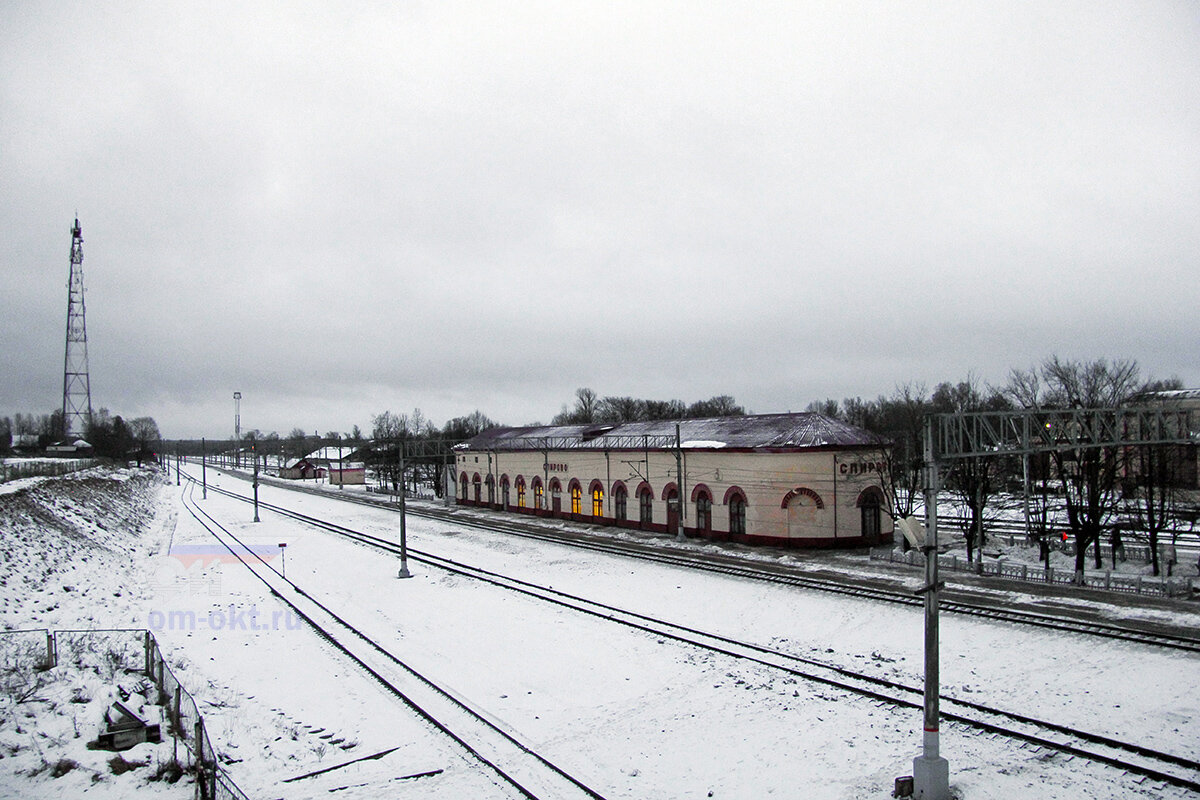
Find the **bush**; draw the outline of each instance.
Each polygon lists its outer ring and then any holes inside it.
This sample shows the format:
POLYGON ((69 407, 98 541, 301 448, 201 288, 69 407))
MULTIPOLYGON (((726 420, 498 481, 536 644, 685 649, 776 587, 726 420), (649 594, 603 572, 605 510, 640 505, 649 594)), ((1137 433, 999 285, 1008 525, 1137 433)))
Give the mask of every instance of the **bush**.
POLYGON ((186 771, 177 759, 172 759, 168 761, 160 763, 148 780, 158 781, 164 780, 171 784, 177 783, 186 771))

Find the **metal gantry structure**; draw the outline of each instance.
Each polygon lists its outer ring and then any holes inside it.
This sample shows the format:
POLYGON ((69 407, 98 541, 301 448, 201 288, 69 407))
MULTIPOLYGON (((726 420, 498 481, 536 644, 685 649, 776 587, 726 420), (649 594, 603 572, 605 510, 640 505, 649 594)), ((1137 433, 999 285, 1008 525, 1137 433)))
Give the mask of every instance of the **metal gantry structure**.
POLYGON ((946 462, 972 458, 1074 452, 1092 449, 1200 443, 1200 413, 1164 404, 1152 406, 1103 408, 1029 409, 932 415, 926 418, 924 445, 926 524, 926 539, 922 548, 926 558, 926 585, 919 592, 925 596, 925 644, 924 725, 922 754, 913 760, 914 797, 923 800, 949 800, 949 763, 939 752, 939 690, 939 595, 943 586, 938 577, 938 541, 937 498, 941 485, 941 466, 946 462))
POLYGON ((71 232, 72 236, 68 290, 62 409, 63 436, 68 437, 74 434, 85 435, 92 421, 92 413, 86 325, 85 300, 82 263, 83 258, 81 226, 76 216, 71 232))

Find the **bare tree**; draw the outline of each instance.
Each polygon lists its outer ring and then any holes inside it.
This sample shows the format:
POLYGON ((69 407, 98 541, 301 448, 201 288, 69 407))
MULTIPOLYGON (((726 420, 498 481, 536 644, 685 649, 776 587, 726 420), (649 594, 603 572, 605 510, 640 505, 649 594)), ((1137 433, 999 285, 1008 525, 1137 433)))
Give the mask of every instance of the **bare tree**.
MULTIPOLYGON (((930 408, 924 385, 909 382, 897 386, 891 397, 880 401, 878 433, 891 441, 892 446, 884 450, 885 471, 883 476, 890 514, 896 519, 913 516, 917 500, 921 497, 923 458, 923 421, 930 408)), ((902 538, 902 546, 907 550, 908 542, 902 538)))
POLYGON ((676 400, 662 401, 648 400, 644 402, 646 420, 676 420, 684 418, 686 412, 686 408, 682 401, 676 400))
MULTIPOLYGON (((1068 522, 1076 540, 1075 576, 1078 582, 1083 582, 1088 548, 1094 546, 1095 567, 1101 568, 1100 540, 1104 532, 1111 528, 1118 507, 1121 458, 1118 448, 1079 448, 1056 450, 1051 453, 1052 465, 1062 489, 1068 522)), ((1052 356, 1038 369, 1012 372, 1007 392, 1013 400, 1028 408, 1108 409, 1117 407, 1137 391, 1139 370, 1135 361, 1130 360, 1079 362, 1052 356)))
POLYGON ((644 402, 628 396, 620 397, 608 396, 601 400, 598 407, 598 421, 609 423, 623 423, 639 421, 645 418, 644 402))
POLYGON ((697 401, 687 408, 686 413, 687 418, 699 418, 744 416, 746 412, 742 406, 738 405, 731 395, 719 395, 706 400, 697 401))
POLYGON ((137 459, 138 465, 141 466, 144 457, 150 453, 152 445, 161 439, 161 434, 155 420, 151 417, 140 417, 131 420, 128 424, 129 429, 138 446, 137 459))
POLYGON ((818 413, 836 419, 841 419, 841 413, 838 401, 830 398, 822 401, 813 401, 806 407, 806 411, 812 413, 818 413))
MULTIPOLYGON (((1002 465, 999 456, 977 456, 955 460, 946 476, 946 486, 958 496, 968 512, 963 525, 969 563, 976 560, 976 554, 986 543, 985 516, 990 500, 1002 478, 1002 465)), ((943 383, 936 386, 931 399, 932 410, 937 413, 965 413, 1004 409, 1011 405, 1000 390, 981 384, 975 376, 969 374, 967 379, 957 384, 943 383)))

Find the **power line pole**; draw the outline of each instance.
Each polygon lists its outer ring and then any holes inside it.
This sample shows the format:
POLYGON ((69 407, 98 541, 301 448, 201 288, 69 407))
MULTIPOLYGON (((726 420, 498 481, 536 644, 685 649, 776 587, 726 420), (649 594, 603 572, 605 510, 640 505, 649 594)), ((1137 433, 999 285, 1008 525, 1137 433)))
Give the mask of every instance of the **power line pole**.
POLYGON ((934 448, 934 424, 932 416, 925 419, 924 456, 926 472, 925 503, 927 534, 923 549, 926 560, 926 585, 922 591, 924 595, 925 619, 924 645, 925 663, 923 752, 913 762, 914 796, 918 800, 949 800, 949 762, 940 755, 939 744, 940 715, 939 706, 940 677, 939 670, 939 604, 938 551, 937 502, 940 482, 934 448))
POLYGON ((234 464, 235 468, 240 468, 240 401, 242 396, 240 391, 234 391, 233 396, 235 407, 235 430, 234 453, 234 464))
POLYGON ((65 350, 62 413, 63 437, 69 437, 74 433, 85 435, 92 422, 92 411, 88 362, 85 304, 82 264, 83 260, 81 228, 77 216, 72 229, 65 350))
POLYGON ((412 575, 408 568, 407 561, 406 518, 406 506, 405 499, 406 491, 404 441, 400 440, 398 444, 399 472, 399 493, 398 497, 400 516, 400 565, 397 578, 411 578, 412 575))
POLYGON ((675 453, 677 472, 677 529, 676 541, 681 542, 686 541, 684 530, 683 501, 684 488, 683 483, 682 450, 680 430, 680 426, 677 422, 675 440, 675 453))

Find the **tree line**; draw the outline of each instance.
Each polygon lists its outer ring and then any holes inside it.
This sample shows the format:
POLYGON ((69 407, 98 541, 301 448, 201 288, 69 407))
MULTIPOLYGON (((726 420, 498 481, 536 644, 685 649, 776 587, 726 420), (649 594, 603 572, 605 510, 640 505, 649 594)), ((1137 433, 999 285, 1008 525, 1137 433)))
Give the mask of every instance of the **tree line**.
POLYGON ((678 400, 653 400, 636 398, 628 396, 598 396, 594 390, 584 387, 576 390, 573 406, 569 408, 565 403, 560 413, 552 419, 552 425, 574 425, 596 423, 609 423, 616 424, 646 421, 688 419, 745 415, 746 411, 729 395, 722 395, 688 404, 678 400))
MULTIPOLYGON (((1144 536, 1150 547, 1153 574, 1161 574, 1159 539, 1167 532, 1195 528, 1196 510, 1181 489, 1196 486, 1196 454, 1194 446, 1157 445, 1133 447, 1085 448, 1044 453, 1029 459, 999 455, 958 459, 950 463, 942 484, 965 508, 962 526, 969 560, 977 559, 986 541, 987 524, 995 519, 994 499, 1001 490, 1021 491, 1030 483, 1035 491, 1024 498, 1030 505, 1031 533, 1048 565, 1052 541, 1067 530, 1075 542, 1075 574, 1081 581, 1090 549, 1096 569, 1102 568, 1101 542, 1107 535, 1115 562, 1123 550, 1125 536, 1144 536), (1067 523, 1056 522, 1055 508, 1063 509, 1067 523)), ((926 415, 1021 409, 1113 409, 1159 392, 1184 388, 1179 378, 1143 380, 1136 360, 1072 361, 1054 355, 1035 367, 1011 370, 1006 383, 997 387, 969 375, 963 381, 938 383, 930 393, 923 384, 900 384, 891 395, 869 400, 854 398, 813 402, 807 410, 820 412, 879 434, 893 443, 885 476, 889 483, 892 516, 912 516, 923 488, 923 428, 926 415)))
MULTIPOLYGON (((77 435, 93 447, 94 456, 126 461, 136 460, 139 465, 151 457, 161 437, 157 423, 152 417, 144 416, 127 420, 120 415, 114 415, 106 408, 102 408, 92 414, 92 418, 85 431, 77 435)), ((11 453, 16 443, 27 437, 33 437, 36 449, 43 449, 65 439, 64 417, 60 408, 48 414, 16 414, 11 417, 0 417, 0 453, 11 453)))

